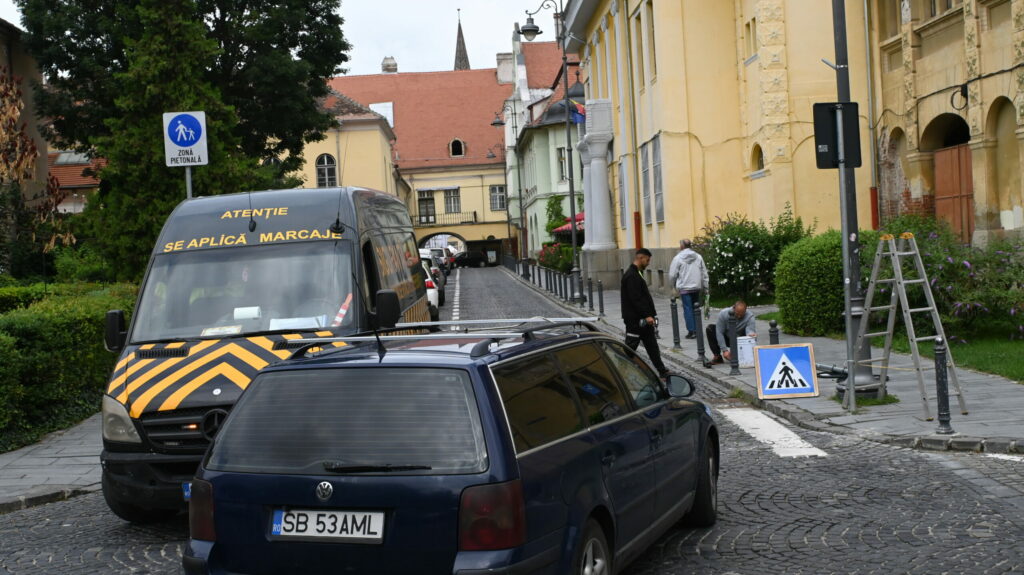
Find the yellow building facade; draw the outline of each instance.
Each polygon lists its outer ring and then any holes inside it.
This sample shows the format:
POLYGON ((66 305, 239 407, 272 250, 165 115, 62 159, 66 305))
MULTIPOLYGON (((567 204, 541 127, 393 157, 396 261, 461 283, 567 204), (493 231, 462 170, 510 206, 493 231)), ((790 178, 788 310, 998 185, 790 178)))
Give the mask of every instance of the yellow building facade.
POLYGON ((1024 192, 1021 177, 1024 131, 1024 0, 874 0, 871 5, 873 52, 876 63, 877 107, 872 123, 877 126, 880 205, 884 215, 905 212, 932 213, 949 222, 965 242, 970 241, 978 245, 1003 237, 1021 236, 1024 225, 1024 192))
MULTIPOLYGON (((627 264, 631 251, 641 245, 655 252, 651 275, 654 287, 667 289, 667 268, 681 238, 697 237, 704 226, 733 212, 766 221, 780 214, 788 203, 806 223, 817 222, 818 229, 841 227, 837 171, 816 169, 813 134, 812 104, 837 100, 835 74, 820 58, 835 59, 831 3, 807 0, 588 0, 568 3, 566 22, 573 39, 568 46, 581 57, 587 89, 587 141, 599 143, 589 150, 593 180, 605 169, 611 221, 617 250, 583 250, 592 271, 608 270, 606 280, 627 264)), ((867 101, 867 55, 863 5, 847 1, 848 42, 853 101, 867 101)), ((858 215, 863 228, 871 225, 871 175, 867 160, 856 172, 858 215)), ((860 126, 864 157, 868 158, 868 121, 862 105, 860 126)), ((595 198, 588 199, 587 234, 601 223, 591 220, 595 198)))

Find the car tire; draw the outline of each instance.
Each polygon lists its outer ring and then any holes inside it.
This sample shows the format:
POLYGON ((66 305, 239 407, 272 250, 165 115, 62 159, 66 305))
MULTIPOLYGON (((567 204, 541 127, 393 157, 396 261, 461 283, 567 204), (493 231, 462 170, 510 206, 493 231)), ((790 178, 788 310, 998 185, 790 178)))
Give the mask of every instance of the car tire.
POLYGON ((705 437, 699 468, 699 474, 693 507, 684 518, 685 524, 696 527, 709 527, 715 524, 717 517, 717 500, 718 468, 716 451, 713 446, 711 437, 705 437))
POLYGON ((611 575, 613 571, 613 565, 611 553, 603 530, 596 520, 592 518, 587 521, 575 555, 571 572, 575 575, 611 575))
POLYGON ((113 513, 123 520, 136 524, 150 524, 164 521, 178 514, 179 509, 149 509, 134 505, 118 498, 115 494, 114 486, 107 473, 103 472, 101 479, 102 492, 107 505, 113 513))
POLYGON ((485 261, 481 261, 478 263, 478 267, 482 267, 481 268, 486 266, 486 262, 485 261))

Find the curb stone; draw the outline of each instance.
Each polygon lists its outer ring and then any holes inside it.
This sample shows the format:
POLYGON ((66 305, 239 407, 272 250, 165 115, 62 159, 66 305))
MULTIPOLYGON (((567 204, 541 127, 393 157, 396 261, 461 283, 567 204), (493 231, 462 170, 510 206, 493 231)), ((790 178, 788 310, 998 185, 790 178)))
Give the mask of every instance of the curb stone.
MULTIPOLYGON (((670 360, 675 367, 689 375, 699 377, 708 381, 720 392, 727 396, 738 392, 745 401, 758 408, 776 415, 801 428, 843 435, 855 435, 877 443, 924 450, 950 450, 995 453, 1024 453, 1024 438, 981 438, 931 435, 905 436, 892 435, 876 432, 864 432, 836 425, 831 425, 820 421, 811 413, 794 406, 757 399, 755 388, 743 382, 726 380, 724 376, 712 369, 699 370, 701 364, 690 358, 680 358, 670 346, 664 346, 663 357, 670 360)), ((501 265, 503 271, 560 307, 578 313, 588 314, 588 309, 568 304, 553 296, 544 289, 524 279, 518 274, 501 265)), ((622 329, 610 323, 607 316, 601 316, 597 322, 604 331, 620 337, 625 337, 622 329)), ((599 314, 599 310, 594 309, 593 315, 599 314)))
POLYGON ((101 485, 97 483, 86 486, 67 488, 30 495, 25 495, 1 501, 0 502, 0 514, 4 514, 37 506, 66 500, 76 496, 82 495, 98 491, 101 485))

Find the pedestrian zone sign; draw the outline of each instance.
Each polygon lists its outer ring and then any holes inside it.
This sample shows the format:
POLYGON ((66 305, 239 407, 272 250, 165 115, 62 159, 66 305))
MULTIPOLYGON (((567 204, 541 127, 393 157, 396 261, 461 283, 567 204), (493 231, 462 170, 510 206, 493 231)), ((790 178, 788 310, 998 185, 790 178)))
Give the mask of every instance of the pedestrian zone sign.
POLYGON ((774 399, 808 397, 817 397, 819 393, 812 343, 759 346, 754 348, 756 377, 758 385, 758 399, 774 399))
POLYGON ((169 113, 163 113, 163 126, 165 149, 165 159, 167 167, 184 167, 208 164, 208 156, 206 130, 205 113, 201 111, 169 113))

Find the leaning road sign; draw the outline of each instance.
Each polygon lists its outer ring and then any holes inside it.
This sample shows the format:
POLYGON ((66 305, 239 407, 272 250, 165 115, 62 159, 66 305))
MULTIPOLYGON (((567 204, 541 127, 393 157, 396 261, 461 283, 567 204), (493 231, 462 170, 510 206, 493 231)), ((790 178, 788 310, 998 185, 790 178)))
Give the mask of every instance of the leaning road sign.
POLYGON ((165 151, 165 159, 167 167, 186 167, 208 164, 205 112, 199 111, 163 113, 163 120, 165 151))
POLYGON ((759 346, 754 348, 755 362, 759 399, 774 399, 808 397, 818 397, 819 392, 812 344, 795 344, 759 346))

